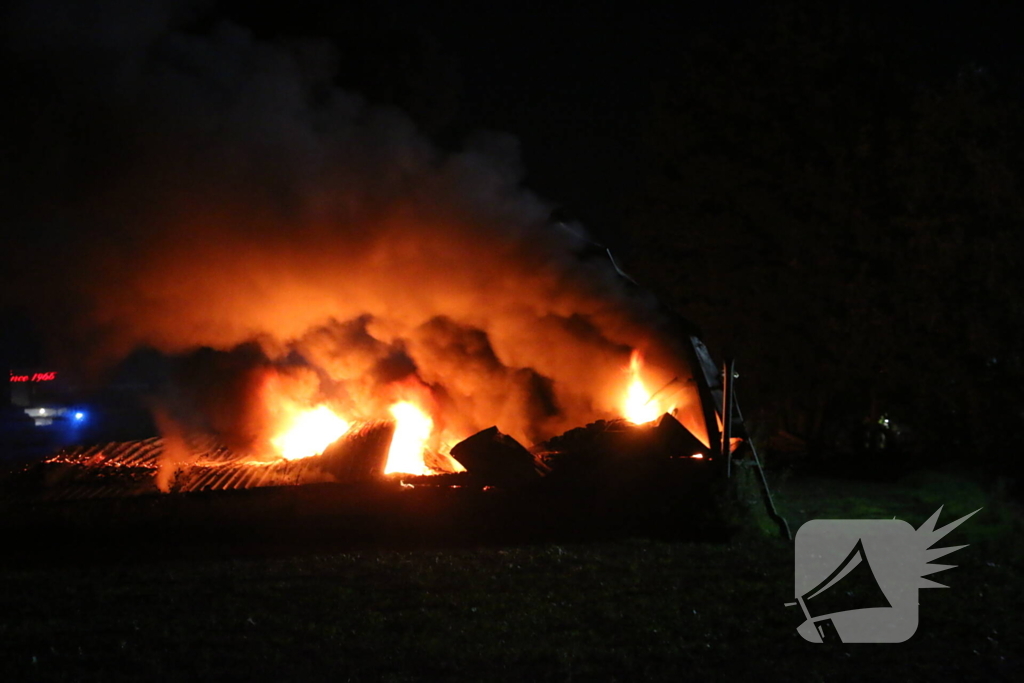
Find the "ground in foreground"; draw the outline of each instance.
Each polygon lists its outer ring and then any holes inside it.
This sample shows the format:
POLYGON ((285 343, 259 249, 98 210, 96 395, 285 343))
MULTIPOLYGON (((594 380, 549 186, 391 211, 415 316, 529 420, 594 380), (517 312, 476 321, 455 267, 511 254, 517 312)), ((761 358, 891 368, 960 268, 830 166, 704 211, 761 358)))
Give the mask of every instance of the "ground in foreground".
POLYGON ((638 539, 610 542, 448 550, 372 551, 258 557, 96 562, 84 566, 7 564, 0 569, 0 679, 5 680, 530 680, 957 680, 1021 680, 1024 638, 1015 626, 1024 606, 1020 518, 1014 507, 987 488, 960 476, 930 474, 882 485, 811 478, 778 482, 778 502, 794 529, 809 518, 902 518, 918 527, 939 505, 946 504, 940 524, 984 505, 985 509, 948 537, 946 545, 972 544, 948 561, 960 566, 934 577, 952 588, 920 592, 920 626, 914 638, 900 645, 821 646, 804 642, 795 632, 800 616, 782 603, 792 599, 792 545, 753 534, 723 544, 666 542, 638 539))

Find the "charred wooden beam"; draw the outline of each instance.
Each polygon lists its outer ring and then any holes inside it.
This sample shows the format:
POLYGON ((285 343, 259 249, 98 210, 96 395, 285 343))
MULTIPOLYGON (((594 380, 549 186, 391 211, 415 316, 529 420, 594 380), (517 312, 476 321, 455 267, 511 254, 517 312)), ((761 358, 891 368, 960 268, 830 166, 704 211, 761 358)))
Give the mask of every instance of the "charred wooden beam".
POLYGON ((340 482, 350 482, 369 481, 383 477, 387 462, 387 458, 395 427, 395 422, 384 421, 364 424, 328 446, 321 457, 322 468, 340 482))

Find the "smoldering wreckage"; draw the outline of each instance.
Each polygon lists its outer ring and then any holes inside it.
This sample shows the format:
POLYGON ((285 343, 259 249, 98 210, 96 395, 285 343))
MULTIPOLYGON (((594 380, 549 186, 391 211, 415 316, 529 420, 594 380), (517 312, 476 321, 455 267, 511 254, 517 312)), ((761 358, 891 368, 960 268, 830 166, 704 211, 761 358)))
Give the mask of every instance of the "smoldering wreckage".
POLYGON ((691 325, 663 311, 576 222, 551 220, 552 206, 524 188, 516 140, 503 134, 478 134, 455 154, 436 149, 400 111, 370 105, 333 85, 330 47, 312 41, 270 44, 231 24, 201 36, 175 31, 162 16, 128 41, 79 23, 31 22, 31 12, 12 53, 48 73, 47 85, 63 95, 35 98, 39 110, 23 122, 29 133, 13 141, 24 189, 0 210, 11 231, 12 285, 4 294, 39 303, 40 324, 58 349, 73 349, 83 377, 119 364, 143 347, 167 361, 147 397, 159 436, 67 448, 3 477, 5 526, 79 536, 123 527, 185 529, 195 533, 291 519, 291 532, 330 521, 330 534, 540 537, 543 533, 721 527, 726 516, 709 513, 731 500, 764 510, 780 525, 730 389, 732 373, 716 366, 691 325), (42 281, 33 265, 44 254, 53 274, 42 281), (755 483, 741 495, 735 483, 742 477, 755 483))
POLYGON ((632 350, 620 384, 620 415, 574 428, 526 447, 494 425, 453 443, 445 441, 443 412, 429 385, 404 379, 386 420, 341 415, 334 401, 309 406, 281 393, 279 369, 249 369, 258 376, 259 405, 271 400, 273 431, 267 442, 248 440, 249 448, 227 446, 227 433, 189 431, 160 413, 163 435, 140 440, 75 446, 9 474, 4 483, 8 529, 49 538, 73 535, 79 540, 159 529, 174 540, 186 533, 194 543, 253 540, 251 535, 266 537, 268 524, 296 542, 411 542, 507 542, 615 536, 621 534, 665 534, 679 538, 718 538, 761 515, 787 537, 789 528, 775 510, 756 451, 748 439, 733 395, 731 363, 719 372, 698 337, 686 336, 687 361, 698 372, 654 387, 645 376, 642 352, 632 350), (698 419, 693 430, 679 418, 698 419))

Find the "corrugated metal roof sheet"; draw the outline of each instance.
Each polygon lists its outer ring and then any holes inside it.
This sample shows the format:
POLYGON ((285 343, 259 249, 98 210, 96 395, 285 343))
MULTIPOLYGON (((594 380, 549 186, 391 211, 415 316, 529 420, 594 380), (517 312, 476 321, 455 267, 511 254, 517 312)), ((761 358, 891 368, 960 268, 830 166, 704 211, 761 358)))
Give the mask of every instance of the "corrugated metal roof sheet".
POLYGON ((346 482, 366 480, 382 475, 394 425, 388 421, 361 424, 326 449, 323 454, 296 460, 264 459, 249 453, 233 451, 210 435, 186 438, 187 459, 178 462, 164 461, 165 438, 157 437, 142 440, 65 448, 43 461, 28 466, 7 482, 20 492, 50 500, 64 500, 131 496, 158 493, 157 476, 161 468, 168 469, 167 479, 170 492, 213 491, 326 482, 346 482))

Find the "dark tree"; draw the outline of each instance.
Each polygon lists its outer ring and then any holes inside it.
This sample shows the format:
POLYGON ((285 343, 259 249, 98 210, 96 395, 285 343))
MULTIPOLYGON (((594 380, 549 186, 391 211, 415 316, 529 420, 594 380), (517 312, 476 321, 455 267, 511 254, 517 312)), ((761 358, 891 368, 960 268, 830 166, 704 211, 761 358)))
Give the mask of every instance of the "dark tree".
POLYGON ((1004 430, 1019 422, 1024 400, 1019 385, 1022 329, 1020 260, 1024 243, 1024 207, 1020 198, 1022 112, 984 69, 967 66, 937 87, 908 67, 898 47, 864 24, 791 11, 756 36, 730 43, 707 41, 688 49, 674 80, 661 85, 648 136, 652 174, 649 190, 633 214, 631 256, 637 277, 665 294, 680 312, 703 323, 711 346, 737 356, 745 372, 746 405, 823 451, 836 450, 846 421, 872 422, 888 414, 949 445, 955 431, 960 448, 992 449, 994 411, 1003 411, 1004 430))

